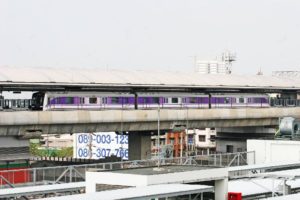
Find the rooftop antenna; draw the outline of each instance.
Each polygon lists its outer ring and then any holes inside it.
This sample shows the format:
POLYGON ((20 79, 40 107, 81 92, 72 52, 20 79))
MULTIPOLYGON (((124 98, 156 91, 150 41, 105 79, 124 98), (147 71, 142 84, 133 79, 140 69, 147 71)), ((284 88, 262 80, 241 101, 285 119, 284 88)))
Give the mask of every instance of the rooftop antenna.
POLYGON ((256 75, 263 75, 263 73, 261 69, 261 66, 260 68, 256 75))
POLYGON ((222 55, 222 60, 225 64, 226 74, 231 74, 232 72, 232 62, 236 61, 236 54, 234 54, 227 50, 228 51, 225 51, 222 55))

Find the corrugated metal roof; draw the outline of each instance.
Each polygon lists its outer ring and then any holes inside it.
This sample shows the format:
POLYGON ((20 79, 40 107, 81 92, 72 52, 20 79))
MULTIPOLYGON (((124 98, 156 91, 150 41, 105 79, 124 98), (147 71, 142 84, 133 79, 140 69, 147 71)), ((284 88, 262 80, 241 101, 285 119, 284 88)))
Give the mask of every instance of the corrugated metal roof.
POLYGON ((149 199, 161 197, 171 197, 190 194, 195 194, 205 192, 209 192, 213 191, 213 186, 199 185, 177 184, 160 184, 158 185, 154 185, 134 187, 127 188, 123 189, 113 190, 102 191, 94 193, 88 193, 76 195, 63 196, 59 197, 45 198, 45 200, 83 200, 81 199, 90 200, 97 200, 102 199, 102 200, 125 199, 149 199))
POLYGON ((0 67, 0 84, 19 83, 30 83, 61 84, 84 85, 88 84, 113 85, 125 85, 140 86, 144 85, 149 86, 153 85, 154 86, 184 87, 188 86, 193 87, 219 87, 242 88, 279 88, 300 89, 300 81, 292 80, 269 76, 247 75, 236 75, 206 74, 200 74, 192 72, 164 71, 166 72, 156 71, 121 70, 84 69, 69 69, 47 68, 22 68, 0 67))

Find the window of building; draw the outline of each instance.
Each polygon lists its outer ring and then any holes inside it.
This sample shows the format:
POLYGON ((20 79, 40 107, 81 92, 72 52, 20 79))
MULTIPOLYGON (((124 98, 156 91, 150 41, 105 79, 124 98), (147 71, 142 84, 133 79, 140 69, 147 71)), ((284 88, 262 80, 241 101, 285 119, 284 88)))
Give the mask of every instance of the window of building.
POLYGON ((188 144, 193 144, 194 142, 194 136, 192 135, 188 135, 188 141, 187 139, 188 144))
POLYGON ((199 135, 198 138, 200 142, 205 142, 206 136, 204 135, 199 135))
POLYGON ((97 98, 95 97, 90 97, 89 99, 89 103, 92 104, 96 104, 97 102, 97 98))
POLYGON ((170 140, 170 144, 174 145, 174 138, 170 138, 169 142, 170 140))
POLYGON ((152 140, 152 146, 155 147, 156 145, 156 140, 152 140))
POLYGON ((178 98, 172 98, 172 103, 178 103, 178 98))
POLYGON ((216 136, 215 135, 211 135, 210 137, 210 141, 213 142, 216 140, 216 136))
POLYGON ((233 153, 233 145, 226 145, 226 152, 229 153, 233 153))

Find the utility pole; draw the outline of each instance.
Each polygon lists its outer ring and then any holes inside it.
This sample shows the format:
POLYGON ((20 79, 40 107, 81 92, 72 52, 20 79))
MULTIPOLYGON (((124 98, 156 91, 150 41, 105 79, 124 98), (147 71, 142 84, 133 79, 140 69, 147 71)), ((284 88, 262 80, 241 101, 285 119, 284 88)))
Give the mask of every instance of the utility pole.
POLYGON ((158 131, 157 129, 158 136, 157 145, 158 159, 158 169, 160 166, 160 155, 161 157, 160 152, 160 106, 158 103, 158 131))

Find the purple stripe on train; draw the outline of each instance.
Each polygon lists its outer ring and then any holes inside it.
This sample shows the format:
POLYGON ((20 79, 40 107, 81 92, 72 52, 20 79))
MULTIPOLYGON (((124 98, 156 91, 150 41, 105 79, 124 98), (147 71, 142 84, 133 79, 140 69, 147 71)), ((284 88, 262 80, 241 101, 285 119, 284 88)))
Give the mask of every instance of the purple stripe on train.
MULTIPOLYGON (((161 104, 204 104, 209 105, 209 97, 182 97, 182 102, 178 101, 179 97, 138 97, 137 100, 138 105, 153 104, 158 104, 158 102, 161 104)), ((269 103, 267 98, 263 97, 248 97, 247 99, 243 98, 227 97, 211 97, 211 104, 234 104, 238 103, 251 104, 264 104, 269 103)), ((70 105, 89 104, 98 104, 96 100, 92 101, 87 100, 92 97, 58 97, 50 99, 49 105, 62 104, 70 105)), ((129 105, 135 105, 135 97, 105 97, 102 99, 107 99, 102 104, 113 105, 120 105, 124 104, 129 105)))

